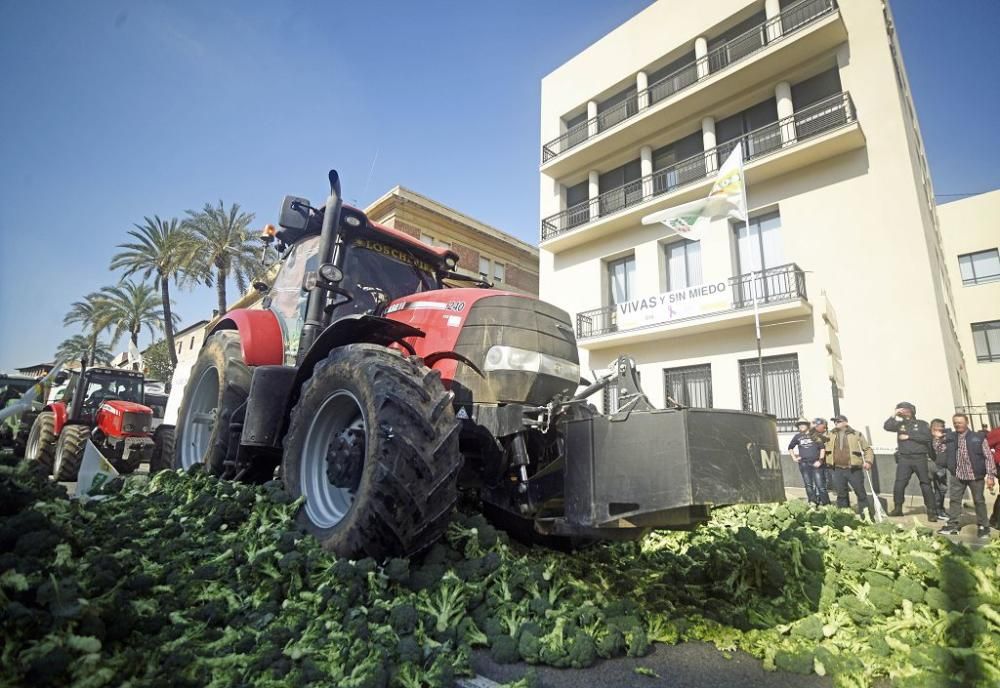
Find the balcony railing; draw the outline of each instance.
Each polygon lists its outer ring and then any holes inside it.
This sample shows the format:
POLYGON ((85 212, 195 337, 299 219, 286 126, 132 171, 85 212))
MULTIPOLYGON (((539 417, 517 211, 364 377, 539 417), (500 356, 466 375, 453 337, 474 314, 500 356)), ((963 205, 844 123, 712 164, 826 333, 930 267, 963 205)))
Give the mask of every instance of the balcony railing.
POLYGON ((631 331, 635 329, 646 329, 669 323, 686 322, 729 312, 734 312, 752 308, 755 292, 759 306, 770 305, 807 298, 804 271, 795 264, 794 263, 736 276, 728 280, 732 296, 729 309, 722 310, 656 323, 637 328, 619 329, 617 325, 617 305, 608 306, 578 313, 576 317, 576 333, 578 339, 590 338, 622 331, 631 331))
POLYGON ((546 240, 580 226, 615 213, 708 177, 715 172, 737 145, 742 145, 744 161, 756 160, 812 137, 835 129, 855 121, 855 112, 849 93, 840 93, 803 108, 791 116, 752 131, 641 178, 604 192, 596 197, 543 219, 541 223, 541 241, 546 240))
POLYGON ((600 113, 595 117, 570 127, 565 133, 542 146, 542 159, 544 163, 593 137, 626 121, 647 107, 689 87, 758 52, 838 9, 836 0, 803 0, 787 8, 778 15, 717 47, 704 56, 693 61, 600 113))

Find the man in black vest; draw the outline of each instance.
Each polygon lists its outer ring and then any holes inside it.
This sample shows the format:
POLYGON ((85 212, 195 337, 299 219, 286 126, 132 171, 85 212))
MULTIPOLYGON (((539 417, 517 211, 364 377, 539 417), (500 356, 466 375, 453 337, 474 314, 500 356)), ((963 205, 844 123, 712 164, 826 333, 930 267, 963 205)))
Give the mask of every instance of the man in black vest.
POLYGON ((884 430, 897 433, 896 474, 893 492, 894 507, 889 516, 903 516, 902 508, 904 501, 906 488, 913 474, 917 475, 927 515, 928 521, 935 521, 937 516, 934 498, 930 482, 928 460, 933 454, 932 439, 928 422, 917 419, 915 406, 908 402, 899 402, 893 414, 884 424, 884 430))
POLYGON ((981 538, 988 538, 990 530, 984 493, 984 482, 992 490, 996 480, 996 467, 991 457, 990 449, 983 434, 969 429, 967 416, 960 413, 953 416, 953 430, 946 433, 945 444, 949 477, 949 520, 947 525, 938 532, 945 534, 959 534, 963 499, 967 489, 971 491, 977 518, 977 535, 981 538))

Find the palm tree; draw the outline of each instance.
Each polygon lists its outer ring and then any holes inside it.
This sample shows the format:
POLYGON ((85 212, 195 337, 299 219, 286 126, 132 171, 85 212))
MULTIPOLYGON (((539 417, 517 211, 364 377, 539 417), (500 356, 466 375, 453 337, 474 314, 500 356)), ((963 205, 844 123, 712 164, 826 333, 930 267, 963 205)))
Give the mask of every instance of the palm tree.
MULTIPOLYGON (((103 288, 97 296, 100 317, 113 331, 110 343, 113 347, 123 334, 127 333, 133 345, 138 347, 138 337, 144 326, 151 335, 164 329, 165 315, 161 298, 154 287, 146 283, 137 284, 129 278, 116 285, 103 288)), ((176 326, 180 319, 176 314, 171 314, 172 325, 176 326)))
MULTIPOLYGON (((101 296, 98 292, 86 295, 83 300, 74 302, 64 317, 64 325, 78 324, 83 326, 89 345, 89 350, 95 353, 98 347, 98 339, 101 333, 109 327, 107 321, 102 310, 101 296)), ((88 358, 94 358, 93 354, 88 358)))
POLYGON ((229 278, 233 278, 241 293, 245 292, 259 270, 257 255, 262 246, 260 240, 251 236, 248 230, 254 218, 254 213, 242 212, 239 204, 233 203, 227 211, 221 199, 216 206, 206 203, 200 211, 187 210, 188 217, 184 222, 184 227, 191 231, 199 245, 197 251, 199 277, 207 284, 215 283, 217 294, 219 315, 227 311, 226 285, 229 278))
POLYGON ((77 361, 84 357, 88 359, 89 364, 107 364, 111 362, 113 356, 106 342, 96 342, 87 336, 78 333, 60 343, 56 351, 56 358, 67 362, 72 361, 77 361))
POLYGON ((111 270, 124 269, 124 278, 139 273, 145 279, 153 277, 154 287, 160 289, 162 307, 164 315, 164 332, 171 362, 176 365, 176 355, 169 289, 169 283, 172 278, 176 284, 183 279, 193 261, 193 244, 190 233, 183 229, 176 218, 165 221, 156 216, 151 219, 145 216, 143 225, 134 224, 135 228, 127 233, 137 241, 130 243, 118 244, 119 248, 126 249, 112 257, 110 266, 111 270))

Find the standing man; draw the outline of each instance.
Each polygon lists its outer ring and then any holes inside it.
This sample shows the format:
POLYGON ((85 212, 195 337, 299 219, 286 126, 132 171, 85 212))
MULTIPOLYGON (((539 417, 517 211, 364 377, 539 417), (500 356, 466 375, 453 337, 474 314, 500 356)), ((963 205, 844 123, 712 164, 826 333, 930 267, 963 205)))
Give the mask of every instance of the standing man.
MULTIPOLYGON (((829 504, 829 493, 832 488, 832 473, 830 468, 825 459, 825 451, 824 458, 819 471, 817 471, 817 479, 822 481, 820 488, 823 492, 825 496, 825 504, 829 504)), ((813 420, 813 436, 824 448, 829 440, 829 432, 826 418, 818 417, 813 420)))
MULTIPOLYGON (((994 462, 1000 467, 1000 425, 992 430, 987 435, 987 442, 993 453, 994 462)), ((994 503, 991 518, 991 523, 995 529, 1000 530, 1000 495, 998 495, 994 503)))
POLYGON ((824 444, 810 427, 809 421, 802 417, 797 423, 798 432, 793 437, 788 447, 793 460, 798 464, 809 503, 817 505, 826 505, 830 503, 824 480, 824 444))
POLYGON ((928 520, 934 522, 937 517, 933 493, 930 484, 928 458, 934 454, 928 422, 917 419, 915 406, 908 402, 900 402, 894 411, 894 415, 885 421, 884 430, 897 433, 896 474, 893 492, 894 507, 889 516, 902 516, 906 488, 912 476, 916 473, 922 494, 928 520))
POLYGON ((960 530, 960 518, 962 510, 962 501, 967 490, 971 491, 977 518, 977 535, 981 538, 988 537, 990 531, 984 493, 984 479, 987 486, 992 490, 996 483, 996 467, 991 455, 990 447, 982 433, 973 431, 969 428, 967 415, 958 413, 953 416, 953 430, 946 433, 945 442, 949 475, 949 520, 946 526, 939 531, 944 534, 958 534, 960 530))
POLYGON ((938 521, 947 521, 948 517, 945 508, 945 500, 948 489, 948 478, 946 446, 944 440, 946 429, 945 420, 936 418, 930 424, 933 452, 931 459, 930 471, 931 485, 935 500, 935 505, 938 521))
POLYGON ((847 417, 841 414, 834 418, 835 427, 826 445, 826 462, 832 469, 833 484, 837 494, 837 508, 850 508, 849 486, 854 492, 857 499, 857 513, 862 515, 866 506, 873 521, 875 517, 874 504, 868 501, 865 489, 864 472, 870 470, 874 459, 874 453, 866 438, 849 426, 847 417))

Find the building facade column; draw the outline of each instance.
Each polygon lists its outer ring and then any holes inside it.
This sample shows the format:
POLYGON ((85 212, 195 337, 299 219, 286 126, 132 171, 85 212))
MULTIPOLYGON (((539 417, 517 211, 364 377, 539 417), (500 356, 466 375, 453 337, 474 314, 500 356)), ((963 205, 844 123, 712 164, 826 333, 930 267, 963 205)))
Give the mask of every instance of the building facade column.
POLYGON ((767 23, 766 41, 770 42, 775 40, 781 36, 783 31, 782 23, 778 18, 781 12, 780 0, 765 0, 765 12, 767 23))
POLYGON ((702 118, 703 149, 705 152, 705 161, 706 173, 709 174, 717 169, 718 165, 718 156, 715 150, 717 143, 716 138, 715 119, 711 116, 702 118))
POLYGON ((782 146, 795 142, 796 138, 796 131, 794 119, 794 106, 792 101, 790 84, 786 81, 782 81, 777 84, 775 88, 775 94, 782 146))
POLYGON ((588 101, 587 106, 587 121, 588 119, 587 134, 588 138, 594 136, 598 133, 598 125, 595 119, 598 113, 598 105, 596 101, 588 101))
POLYGON ((640 166, 642 181, 642 195, 644 200, 652 197, 653 193, 653 181, 651 177, 653 173, 653 151, 652 147, 647 145, 640 148, 640 166))
POLYGON ((709 75, 710 70, 710 66, 707 59, 708 51, 708 43, 705 37, 700 36, 695 39, 695 51, 697 77, 699 80, 709 75))
POLYGON ((636 76, 637 98, 637 106, 640 111, 649 106, 648 82, 648 74, 644 71, 639 71, 636 76))
POLYGON ((588 196, 590 200, 589 212, 590 220, 594 220, 598 218, 600 214, 599 203, 599 196, 600 192, 599 185, 599 172, 595 170, 590 170, 588 177, 588 196))

